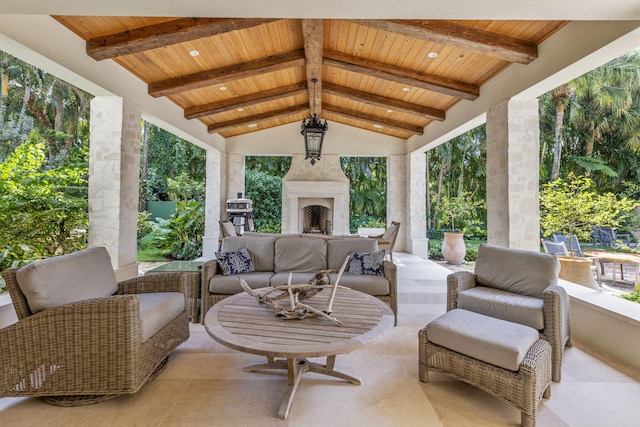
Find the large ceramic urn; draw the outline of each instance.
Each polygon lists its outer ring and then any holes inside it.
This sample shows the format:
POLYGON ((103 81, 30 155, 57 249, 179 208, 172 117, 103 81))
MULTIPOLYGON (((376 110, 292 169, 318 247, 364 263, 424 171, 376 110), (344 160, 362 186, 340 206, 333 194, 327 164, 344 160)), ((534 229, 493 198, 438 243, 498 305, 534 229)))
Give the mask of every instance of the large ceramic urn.
POLYGON ((461 264, 464 260, 466 253, 466 249, 463 238, 464 234, 463 233, 445 232, 441 250, 443 256, 448 264, 461 264))

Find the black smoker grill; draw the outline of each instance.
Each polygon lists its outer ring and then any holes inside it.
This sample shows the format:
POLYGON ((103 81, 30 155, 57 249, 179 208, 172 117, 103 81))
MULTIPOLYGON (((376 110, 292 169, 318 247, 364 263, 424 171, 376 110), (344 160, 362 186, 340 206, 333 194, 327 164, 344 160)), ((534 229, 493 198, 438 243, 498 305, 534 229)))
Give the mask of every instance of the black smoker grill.
POLYGON ((254 231, 253 217, 252 200, 244 198, 242 193, 237 193, 237 198, 227 200, 226 204, 227 218, 235 227, 237 234, 241 235, 246 231, 254 231))

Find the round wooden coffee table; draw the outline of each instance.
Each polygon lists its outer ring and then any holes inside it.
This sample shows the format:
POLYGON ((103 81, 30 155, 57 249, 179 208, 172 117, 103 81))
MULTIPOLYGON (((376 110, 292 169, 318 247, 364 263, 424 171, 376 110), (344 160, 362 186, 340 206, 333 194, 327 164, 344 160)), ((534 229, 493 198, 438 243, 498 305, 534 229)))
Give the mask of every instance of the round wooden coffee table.
MULTIPOLYGON (((248 372, 261 370, 280 369, 288 370, 288 387, 278 413, 279 418, 287 418, 299 383, 305 372, 313 372, 339 378, 357 385, 361 384, 360 379, 334 369, 336 355, 351 352, 382 337, 394 327, 394 315, 388 305, 373 296, 349 289, 337 289, 331 315, 341 321, 343 325, 339 326, 322 317, 290 320, 278 319, 272 310, 258 303, 256 299, 245 293, 233 295, 214 305, 206 314, 204 322, 205 328, 211 337, 223 345, 243 352, 265 356, 266 363, 248 366, 243 369, 248 372), (309 361, 309 357, 326 357, 326 363, 322 364, 309 361)), ((321 311, 325 308, 331 291, 327 289, 303 302, 321 311)))

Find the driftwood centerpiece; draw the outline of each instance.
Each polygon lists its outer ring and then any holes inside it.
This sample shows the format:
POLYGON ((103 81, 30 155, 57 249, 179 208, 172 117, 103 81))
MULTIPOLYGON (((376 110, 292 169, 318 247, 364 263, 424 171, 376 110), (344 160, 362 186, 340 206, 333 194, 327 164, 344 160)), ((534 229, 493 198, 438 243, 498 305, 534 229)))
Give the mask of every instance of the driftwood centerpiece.
POLYGON ((240 284, 246 293, 254 297, 258 302, 271 308, 275 311, 276 316, 287 320, 292 319, 301 319, 318 316, 326 318, 341 327, 342 323, 336 318, 331 316, 333 302, 337 288, 340 287, 339 282, 348 262, 349 258, 347 257, 344 262, 339 271, 335 282, 331 285, 328 274, 336 270, 324 270, 319 272, 306 284, 292 284, 292 273, 289 274, 288 284, 273 287, 263 292, 257 292, 249 287, 243 279, 239 278, 240 284), (326 308, 323 312, 300 301, 309 299, 323 290, 328 288, 331 289, 331 295, 327 302, 326 308))

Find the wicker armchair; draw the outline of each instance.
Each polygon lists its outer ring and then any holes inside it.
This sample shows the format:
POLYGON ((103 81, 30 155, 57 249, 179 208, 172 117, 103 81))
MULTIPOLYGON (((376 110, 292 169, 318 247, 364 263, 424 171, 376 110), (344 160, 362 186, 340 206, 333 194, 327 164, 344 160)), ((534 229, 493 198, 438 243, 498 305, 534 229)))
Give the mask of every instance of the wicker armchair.
POLYGON ((377 236, 368 236, 376 240, 377 240, 379 249, 386 250, 390 257, 390 260, 393 261, 393 250, 398 233, 401 223, 399 222, 392 221, 390 226, 387 229, 384 234, 377 236))
POLYGON ((526 325, 539 330, 542 338, 550 343, 552 351, 552 381, 560 382, 562 358, 565 346, 571 344, 569 300, 565 289, 556 284, 559 267, 557 259, 552 255, 487 245, 481 245, 478 251, 475 272, 462 271, 451 274, 447 277, 447 311, 457 308, 461 308, 496 318, 526 325))
POLYGON ((116 283, 108 253, 104 248, 91 248, 84 251, 40 261, 29 265, 47 262, 48 266, 35 273, 54 282, 56 273, 50 267, 57 262, 59 273, 68 275, 68 280, 59 281, 72 296, 81 297, 58 305, 65 292, 63 288, 57 292, 40 284, 35 289, 42 294, 34 296, 25 281, 34 278, 17 269, 2 271, 19 321, 0 330, 0 370, 1 374, 0 397, 39 396, 49 403, 64 406, 84 405, 135 392, 158 373, 165 364, 169 354, 189 337, 188 317, 185 309, 182 273, 161 273, 116 283), (116 292, 111 295, 86 299, 82 298, 105 271, 109 277, 109 269, 116 292), (48 292, 54 301, 51 307, 43 308, 41 303, 48 292), (81 287, 74 286, 82 275, 91 280, 84 280, 81 287))

